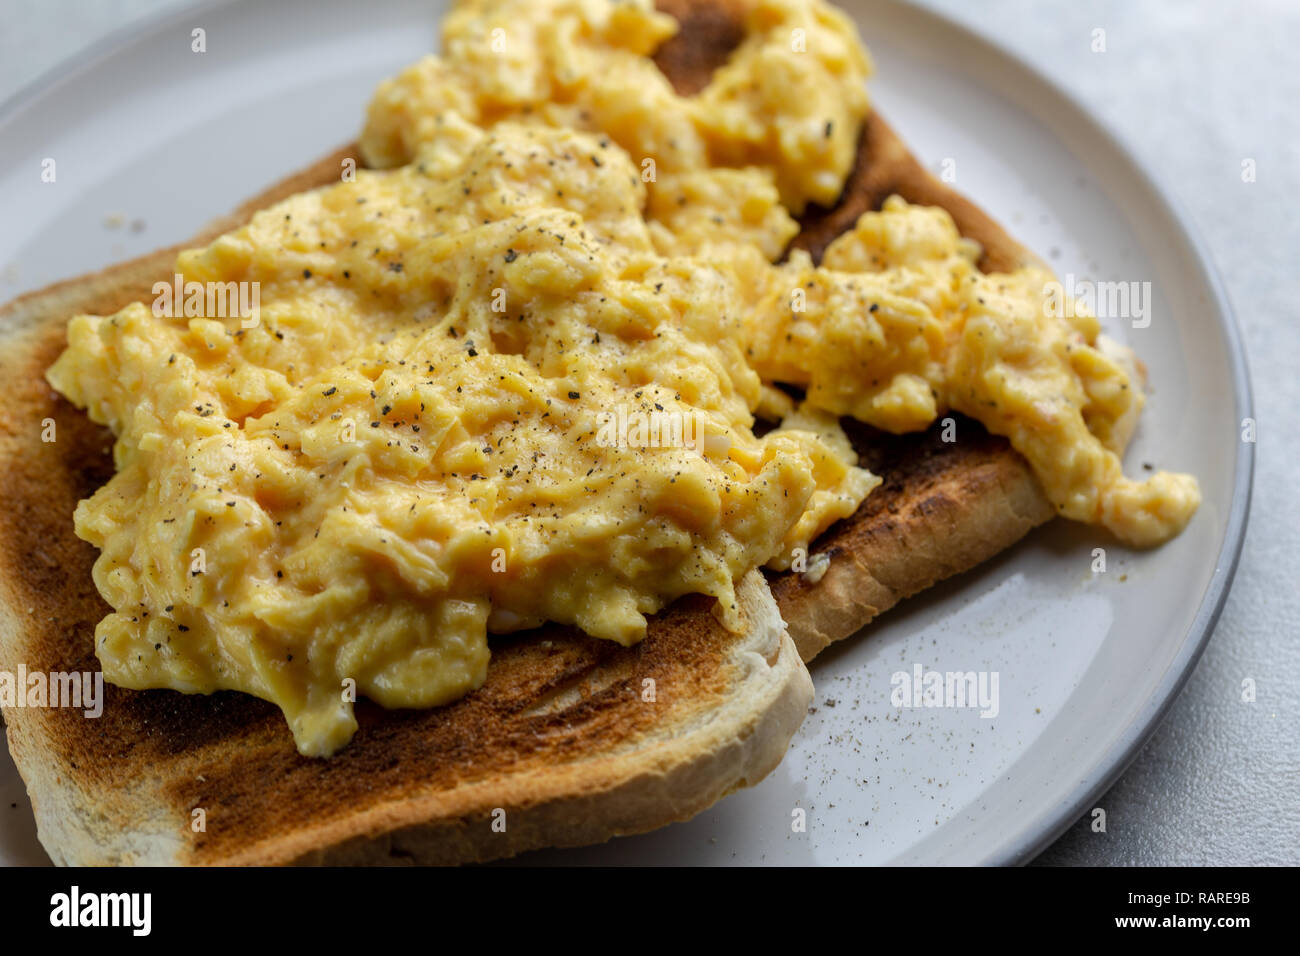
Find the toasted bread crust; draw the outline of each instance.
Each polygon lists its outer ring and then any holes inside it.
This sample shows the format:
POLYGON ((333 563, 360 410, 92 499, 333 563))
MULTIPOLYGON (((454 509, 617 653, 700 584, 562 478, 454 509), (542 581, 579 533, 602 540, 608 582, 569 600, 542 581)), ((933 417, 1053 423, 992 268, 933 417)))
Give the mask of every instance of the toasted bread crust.
MULTIPOLYGON (((817 585, 791 573, 770 579, 796 642, 781 633, 771 598, 752 576, 742 589, 752 628, 734 636, 719 628, 702 598, 685 599, 655 618, 645 643, 626 650, 556 626, 495 643, 487 685, 453 705, 433 711, 388 712, 361 702, 358 734, 351 745, 327 763, 300 757, 275 707, 234 692, 200 696, 107 687, 104 714, 98 721, 58 708, 7 710, 9 745, 31 793, 42 840, 57 863, 152 862, 221 863, 460 862, 496 858, 539 846, 590 843, 689 817, 735 788, 756 782, 778 762, 807 707, 812 688, 796 654, 810 657, 896 601, 990 556, 1051 514, 1026 465, 1005 444, 963 421, 954 446, 937 442, 935 435, 894 437, 849 425, 865 464, 887 479, 857 513, 824 534, 815 547, 833 554, 829 570, 817 585), (506 810, 505 833, 492 830, 492 810, 506 810), (205 810, 206 832, 190 826, 194 809, 205 810), (647 678, 655 681, 656 704, 641 700, 647 678)), ((0 310, 0 372, 10 386, 0 425, 0 669, 97 670, 91 634, 107 609, 90 580, 95 550, 72 534, 72 508, 111 475, 110 436, 48 388, 41 375, 63 347, 65 319, 76 312, 108 313, 149 295, 152 282, 171 273, 177 247, 26 296, 0 310), (41 421, 57 422, 57 442, 40 441, 41 421)), ((835 211, 809 210, 800 242, 817 256, 834 234, 893 191, 950 208, 962 229, 985 244, 987 266, 1023 254, 987 217, 926 175, 877 116, 866 127, 858 170, 835 211)), ((670 77, 707 76, 737 41, 735 7, 728 3, 660 4, 686 8, 684 30, 658 57, 670 77)), ((335 180, 347 147, 260 195, 186 245, 204 243, 280 197, 335 180)))

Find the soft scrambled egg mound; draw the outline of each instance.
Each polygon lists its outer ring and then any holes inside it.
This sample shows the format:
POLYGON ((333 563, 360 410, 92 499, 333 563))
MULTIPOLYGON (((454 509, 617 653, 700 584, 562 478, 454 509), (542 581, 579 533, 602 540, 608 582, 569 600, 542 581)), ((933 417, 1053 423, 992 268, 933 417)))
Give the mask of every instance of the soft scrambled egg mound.
POLYGON ((487 635, 558 621, 627 645, 644 637, 647 616, 686 592, 716 596, 724 625, 739 628, 732 582, 757 565, 787 568, 815 536, 856 508, 879 481, 860 467, 837 419, 846 414, 894 432, 923 428, 952 408, 1011 438, 1064 515, 1105 525, 1127 541, 1150 545, 1179 531, 1197 505, 1194 480, 1162 472, 1139 484, 1123 477, 1117 454, 1142 403, 1139 387, 1088 318, 1051 318, 1044 309, 1048 272, 984 275, 946 213, 891 200, 834 243, 818 268, 801 252, 777 266, 805 203, 833 203, 850 168, 866 104, 867 56, 846 19, 814 0, 760 0, 751 5, 748 39, 699 97, 679 98, 647 57, 676 27, 643 1, 460 2, 446 21, 443 56, 426 59, 380 89, 371 107, 362 149, 374 172, 287 200, 176 264, 185 283, 257 283, 261 302, 255 325, 232 315, 158 315, 146 304, 70 321, 67 349, 47 375, 53 385, 116 433, 116 476, 76 511, 77 533, 100 548, 95 583, 114 611, 96 629, 96 649, 108 680, 127 687, 249 691, 282 707, 302 753, 327 756, 352 737, 356 694, 390 707, 437 706, 483 684, 488 663, 487 635), (760 438, 754 430, 756 412, 785 419, 760 438), (798 408, 776 382, 804 389, 798 408))

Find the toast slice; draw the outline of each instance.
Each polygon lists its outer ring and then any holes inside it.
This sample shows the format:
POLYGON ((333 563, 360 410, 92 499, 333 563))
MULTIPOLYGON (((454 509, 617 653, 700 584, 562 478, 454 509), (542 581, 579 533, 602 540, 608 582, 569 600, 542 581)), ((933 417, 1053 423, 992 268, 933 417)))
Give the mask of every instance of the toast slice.
MULTIPOLYGON (((881 612, 945 578, 973 568, 1011 546, 1055 513, 1027 463, 1003 437, 990 435, 979 423, 956 414, 958 442, 941 442, 941 421, 922 434, 894 436, 845 417, 841 423, 860 457, 860 464, 884 479, 852 516, 831 526, 808 550, 828 562, 819 576, 788 572, 767 576, 802 659, 810 661, 829 644, 855 634, 881 612)), ((865 212, 879 209, 890 195, 899 194, 909 203, 942 207, 951 214, 961 234, 980 243, 984 252, 978 265, 983 272, 1006 272, 1039 261, 979 208, 928 172, 874 109, 864 125, 855 165, 835 208, 810 207, 800 220, 801 231, 792 244, 819 262, 827 246, 865 212)), ((681 95, 697 93, 743 38, 743 0, 657 0, 657 7, 678 19, 682 29, 657 52, 655 59, 681 95)))
MULTIPOLYGON (((1019 541, 1028 532, 1056 514, 1026 461, 1000 436, 991 435, 978 422, 955 413, 957 442, 942 442, 942 419, 924 433, 894 436, 845 417, 841 423, 865 467, 884 479, 853 515, 833 525, 810 546, 809 553, 829 562, 820 577, 792 572, 770 575, 771 587, 803 660, 810 661, 830 643, 852 636, 884 610, 944 579, 975 567, 1019 541)), ((856 163, 838 205, 832 209, 810 209, 801 221, 802 230, 793 243, 818 260, 834 238, 851 228, 863 212, 879 209, 889 195, 898 194, 911 204, 938 206, 950 212, 961 234, 982 244, 981 271, 1003 273, 1037 261, 1035 257, 1005 233, 997 223, 926 170, 875 111, 866 121, 856 163)))
MULTIPOLYGON (((731 635, 713 618, 710 600, 696 596, 680 600, 652 619, 646 640, 628 649, 556 625, 493 641, 488 678, 482 689, 442 709, 390 712, 362 700, 357 706, 358 732, 348 747, 326 762, 300 757, 277 707, 243 694, 184 695, 170 691, 132 691, 106 685, 102 717, 88 720, 79 709, 4 708, 9 746, 31 796, 42 843, 56 862, 67 864, 461 863, 507 857, 532 848, 589 844, 690 818, 734 790, 758 782, 780 762, 813 697, 812 684, 759 572, 751 572, 737 589, 745 632, 731 635), (207 829, 194 832, 197 809, 207 829)), ((81 311, 106 314, 151 295, 152 282, 171 273, 177 252, 226 232, 282 197, 336 180, 345 148, 280 183, 208 228, 193 241, 22 297, 0 309, 0 376, 12 386, 0 420, 0 672, 95 672, 94 626, 108 610, 90 579, 96 550, 72 534, 74 506, 112 476, 111 435, 47 386, 42 375, 64 347, 66 318, 81 311), (55 442, 40 439, 44 420, 56 422, 55 442)))
MULTIPOLYGON (((703 598, 685 598, 656 617, 643 644, 625 649, 554 626, 494 642, 486 686, 451 706, 430 711, 389 712, 360 703, 358 735, 330 762, 301 758, 276 708, 243 694, 222 693, 206 697, 105 687, 104 716, 92 721, 69 709, 7 709, 9 744, 32 797, 42 841, 58 863, 462 862, 503 857, 534 847, 576 845, 646 830, 693 815, 735 788, 756 782, 778 762, 806 710, 812 690, 798 655, 809 657, 903 597, 991 556, 1051 513, 1026 465, 1007 445, 963 421, 955 446, 929 435, 892 437, 853 424, 849 430, 866 464, 886 479, 854 516, 830 529, 815 546, 832 557, 821 582, 790 573, 771 580, 799 648, 783 633, 775 605, 755 574, 740 589, 750 627, 740 636, 719 628, 703 598), (504 810, 505 832, 491 826, 504 810)), ((72 533, 72 508, 111 475, 110 436, 48 388, 41 375, 63 347, 65 320, 78 311, 106 313, 149 295, 153 280, 171 275, 175 248, 26 296, 0 310, 0 369, 12 391, 0 419, 0 670, 97 670, 90 635, 106 608, 90 580, 94 550, 72 533), (41 422, 56 420, 58 441, 41 442, 41 422)), ((965 233, 984 242, 988 264, 1023 253, 990 220, 927 176, 878 117, 866 129, 854 177, 836 210, 810 210, 799 240, 814 252, 890 191, 948 207, 965 233)), ((730 0, 702 4, 660 3, 683 21, 683 30, 657 57, 668 75, 687 89, 696 70, 706 77, 740 39, 737 8, 730 0)), ((284 195, 336 180, 346 147, 260 196, 186 245, 204 243, 284 195)))
MULTIPOLYGON (((103 716, 88 720, 79 709, 4 707, 9 747, 30 794, 42 843, 57 864, 116 864, 463 863, 507 857, 532 848, 589 844, 690 818, 734 790, 758 782, 780 762, 812 699, 813 687, 760 572, 754 571, 736 589, 745 632, 730 634, 715 620, 709 598, 688 596, 654 617, 644 641, 629 649, 555 625, 494 641, 485 686, 445 708, 390 712, 362 700, 357 704, 358 733, 346 748, 325 762, 299 756, 280 710, 265 701, 231 691, 205 696, 104 686, 103 716)), ((0 309, 0 374, 11 388, 0 418, 0 672, 98 672, 93 646, 94 625, 109 611, 90 579, 96 550, 72 532, 74 506, 112 476, 112 436, 47 386, 42 374, 64 348, 66 318, 80 312, 107 314, 151 295, 151 284, 172 272, 179 246, 24 296, 0 309), (42 442, 42 422, 55 421, 56 441, 42 442)), ((284 196, 336 181, 345 148, 280 183, 208 228, 187 246, 208 242, 284 196)))

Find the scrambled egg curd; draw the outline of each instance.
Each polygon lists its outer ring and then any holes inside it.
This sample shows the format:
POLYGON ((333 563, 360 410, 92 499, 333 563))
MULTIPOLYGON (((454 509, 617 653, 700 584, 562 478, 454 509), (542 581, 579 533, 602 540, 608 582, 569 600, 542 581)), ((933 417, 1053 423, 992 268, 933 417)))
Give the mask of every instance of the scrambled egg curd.
POLYGON ((127 687, 247 691, 281 706, 304 755, 330 755, 353 736, 356 694, 393 708, 438 706, 483 684, 488 662, 487 635, 558 621, 627 645, 644 637, 647 616, 686 592, 715 596, 724 625, 741 628, 732 582, 755 566, 788 567, 820 532, 855 509, 879 481, 860 467, 837 421, 845 414, 894 432, 922 429, 950 408, 979 419, 1025 454, 1060 512, 1148 546, 1179 532, 1198 504, 1194 479, 1160 472, 1141 483, 1124 478, 1117 453, 1142 402, 1138 384, 1104 346, 1092 317, 1053 318, 1045 307, 1047 271, 984 276, 947 213, 892 199, 832 245, 818 268, 801 252, 778 265, 806 203, 833 203, 849 170, 867 105, 868 59, 850 23, 817 0, 759 0, 749 7, 748 38, 698 97, 679 97, 648 57, 677 27, 643 0, 469 0, 447 17, 443 55, 424 60, 378 90, 361 143, 370 171, 265 209, 246 226, 179 257, 176 272, 187 283, 258 283, 257 321, 134 304, 109 317, 76 316, 49 382, 116 433, 116 476, 75 512, 77 533, 101 549, 94 581, 114 611, 97 626, 96 649, 108 680, 127 687), (759 437, 754 415, 783 420, 759 437), (802 387, 798 405, 776 383, 802 387))

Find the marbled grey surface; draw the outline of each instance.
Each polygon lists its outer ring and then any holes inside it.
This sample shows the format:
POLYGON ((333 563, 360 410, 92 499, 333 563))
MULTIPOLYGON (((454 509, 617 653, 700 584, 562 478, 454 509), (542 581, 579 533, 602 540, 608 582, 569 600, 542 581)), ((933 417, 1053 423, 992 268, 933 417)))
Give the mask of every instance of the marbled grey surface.
MULTIPOLYGON (((1123 136, 1188 213, 1221 269, 1245 336, 1260 427, 1252 518, 1237 579, 1213 638, 1190 682, 1145 750, 1099 805, 1107 810, 1108 832, 1098 835, 1082 820, 1037 860, 1045 864, 1197 864, 1300 863, 1300 597, 1300 516, 1294 486, 1297 432, 1292 418, 1300 405, 1300 338, 1294 324, 1299 291, 1300 136, 1293 105, 1300 101, 1300 5, 1291 0, 1098 0, 1085 4, 1062 0, 925 0, 925 4, 986 34, 1051 77, 1123 136), (1249 677, 1257 683, 1257 702, 1241 701, 1242 680, 1249 677), (1257 180, 1242 183, 1242 160, 1255 160, 1257 180), (1106 52, 1091 50, 1096 29, 1105 30, 1106 52)), ((0 22, 0 102, 39 75, 131 21, 193 0, 6 0, 0 22)))

